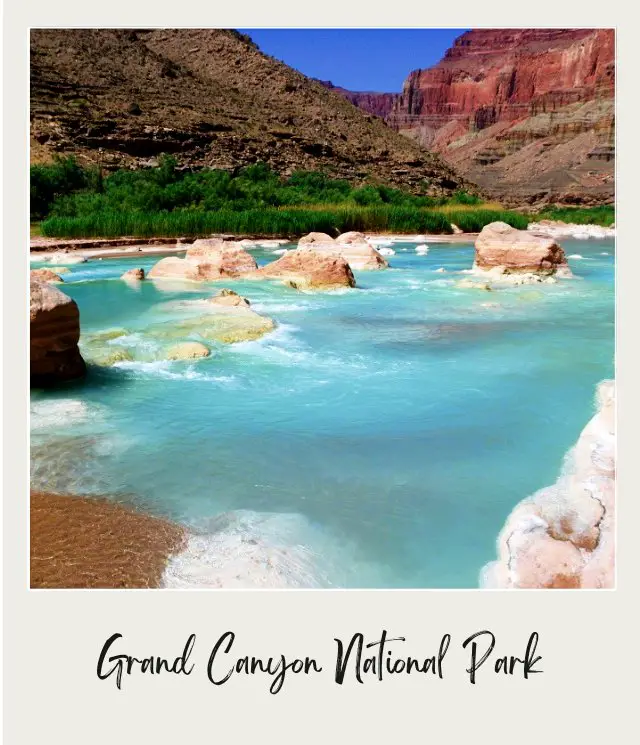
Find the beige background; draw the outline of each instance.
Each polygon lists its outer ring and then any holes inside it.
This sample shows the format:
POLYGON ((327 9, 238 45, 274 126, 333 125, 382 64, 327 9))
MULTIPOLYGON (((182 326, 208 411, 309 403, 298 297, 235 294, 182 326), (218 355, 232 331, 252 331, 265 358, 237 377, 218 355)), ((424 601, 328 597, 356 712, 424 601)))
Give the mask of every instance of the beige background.
POLYGON ((424 3, 395 3, 386 11, 374 11, 371 2, 325 2, 312 13, 293 3, 242 3, 242 8, 217 9, 215 3, 179 3, 162 10, 157 2, 112 0, 95 8, 88 3, 30 1, 27 8, 6 2, 4 20, 4 323, 4 704, 7 744, 97 745, 101 743, 278 742, 314 743, 434 741, 453 744, 471 737, 495 743, 627 743, 636 729, 631 709, 637 663, 637 568, 638 480, 632 466, 638 459, 637 330, 639 241, 632 222, 639 209, 635 184, 639 163, 631 133, 637 129, 637 22, 619 3, 600 4, 594 13, 587 3, 540 0, 524 9, 505 2, 486 4, 463 2, 433 8, 424 3), (36 26, 357 26, 514 26, 616 26, 618 30, 618 374, 619 392, 618 589, 614 591, 497 592, 481 591, 210 591, 28 591, 28 350, 27 346, 28 126, 28 26, 36 26), (359 630, 375 641, 383 628, 408 638, 402 651, 417 656, 434 654, 443 632, 453 635, 442 681, 417 674, 336 686, 332 679, 336 636, 347 638, 359 630), (227 628, 236 631, 235 654, 316 656, 326 669, 315 677, 291 676, 277 696, 267 693, 270 680, 259 676, 235 679, 218 688, 206 680, 206 663, 211 646, 227 628), (139 676, 125 679, 122 692, 116 690, 113 680, 99 681, 94 670, 104 640, 116 631, 125 634, 119 650, 138 655, 178 655, 190 632, 198 635, 193 657, 197 667, 192 676, 139 676), (528 680, 494 675, 486 665, 473 687, 463 672, 468 660, 460 642, 484 627, 497 634, 497 653, 522 655, 530 632, 539 631, 543 673, 528 680))

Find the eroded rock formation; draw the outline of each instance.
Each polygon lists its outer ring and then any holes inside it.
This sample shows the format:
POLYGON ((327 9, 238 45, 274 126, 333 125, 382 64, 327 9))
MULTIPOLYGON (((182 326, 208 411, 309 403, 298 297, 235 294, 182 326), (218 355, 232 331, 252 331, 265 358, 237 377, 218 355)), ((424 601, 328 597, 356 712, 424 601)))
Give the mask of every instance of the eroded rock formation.
POLYGON ((319 251, 302 247, 289 251, 276 261, 270 263, 254 272, 249 278, 256 279, 278 279, 297 289, 304 290, 329 290, 355 286, 355 279, 348 263, 341 255, 329 256, 319 251))
POLYGON ((555 484, 539 491, 519 504, 510 515, 498 539, 498 559, 484 567, 481 582, 487 588, 612 588, 615 580, 615 387, 613 381, 605 381, 597 389, 597 412, 582 432, 575 446, 567 456, 562 474, 555 484))
POLYGON ((136 282, 141 281, 145 279, 145 273, 143 268, 135 268, 124 272, 120 279, 130 282, 136 282))
POLYGON ((45 268, 40 269, 30 270, 30 275, 31 279, 39 280, 43 282, 48 282, 59 283, 63 282, 63 278, 57 273, 45 268))
POLYGON ((257 265, 255 260, 244 248, 240 243, 215 239, 201 239, 195 241, 187 250, 184 259, 173 257, 166 257, 153 266, 148 275, 152 279, 176 279, 192 281, 214 281, 227 278, 239 277, 257 270, 257 265))
POLYGON ((31 385, 41 387, 82 377, 87 369, 78 348, 80 332, 79 311, 76 302, 48 282, 32 278, 30 282, 30 373, 31 385))
POLYGON ((613 198, 614 118, 614 32, 610 29, 477 29, 461 35, 436 66, 410 73, 387 121, 397 129, 438 152, 465 175, 506 202, 549 200, 583 202, 609 201, 613 198))
POLYGON ((537 235, 529 231, 518 230, 502 222, 494 222, 484 227, 476 239, 474 269, 503 274, 528 273, 546 276, 571 276, 563 249, 551 238, 537 235))
POLYGON ((345 259, 352 270, 371 270, 384 269, 388 267, 388 263, 381 254, 365 237, 361 232, 351 231, 338 236, 334 241, 328 234, 313 232, 299 239, 298 246, 305 248, 310 247, 315 251, 330 256, 339 256, 345 259))

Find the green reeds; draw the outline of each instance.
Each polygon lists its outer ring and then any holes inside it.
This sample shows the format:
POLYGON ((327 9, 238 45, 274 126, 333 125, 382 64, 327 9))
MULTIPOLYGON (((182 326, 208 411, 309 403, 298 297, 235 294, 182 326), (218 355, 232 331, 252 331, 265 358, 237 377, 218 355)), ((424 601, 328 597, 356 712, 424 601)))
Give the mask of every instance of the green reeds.
POLYGON ((144 237, 165 236, 169 237, 194 236, 222 233, 243 235, 296 237, 314 231, 327 233, 334 236, 347 231, 432 234, 452 234, 451 221, 466 232, 477 232, 488 223, 501 220, 520 228, 526 228, 528 220, 525 216, 508 211, 472 210, 443 212, 433 209, 387 206, 371 207, 348 206, 330 209, 306 209, 268 208, 239 211, 225 210, 212 211, 182 210, 155 212, 127 211, 100 211, 77 217, 51 217, 41 223, 41 232, 43 236, 76 238, 91 237, 120 237, 125 236, 144 237))

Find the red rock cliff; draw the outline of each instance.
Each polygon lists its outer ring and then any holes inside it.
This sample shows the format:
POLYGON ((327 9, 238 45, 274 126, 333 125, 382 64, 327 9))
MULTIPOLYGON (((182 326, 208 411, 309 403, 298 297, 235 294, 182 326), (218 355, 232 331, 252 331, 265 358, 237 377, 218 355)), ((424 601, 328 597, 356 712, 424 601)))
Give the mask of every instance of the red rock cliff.
POLYGON ((478 130, 497 122, 513 120, 600 97, 612 98, 614 89, 614 36, 612 30, 565 30, 551 29, 497 30, 482 29, 468 32, 459 37, 435 67, 411 73, 389 119, 401 128, 418 121, 431 123, 435 128, 459 118, 478 130))
POLYGON ((384 119, 388 117, 392 112, 396 101, 400 98, 400 94, 396 93, 386 93, 366 91, 351 91, 341 87, 333 85, 330 81, 319 81, 324 86, 342 95, 353 104, 359 108, 369 113, 384 119))
POLYGON ((481 29, 467 32, 458 38, 435 67, 411 72, 386 122, 423 145, 435 149, 471 179, 508 201, 534 201, 548 199, 579 202, 611 201, 613 195, 614 119, 614 31, 609 29, 481 29))

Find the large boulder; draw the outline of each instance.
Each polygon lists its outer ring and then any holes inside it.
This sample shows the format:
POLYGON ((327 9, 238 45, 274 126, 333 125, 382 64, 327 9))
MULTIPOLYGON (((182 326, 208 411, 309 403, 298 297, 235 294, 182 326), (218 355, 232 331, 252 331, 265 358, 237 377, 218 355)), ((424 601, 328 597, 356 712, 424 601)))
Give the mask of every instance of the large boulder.
POLYGON ((494 222, 484 227, 475 241, 475 259, 474 268, 481 270, 500 270, 504 273, 531 273, 548 276, 557 274, 567 276, 571 275, 563 249, 552 238, 536 235, 527 231, 518 230, 503 222, 494 222))
POLYGON ((212 306, 203 315, 153 325, 146 330, 149 337, 164 342, 168 342, 184 340, 194 336, 210 342, 232 343, 256 340, 276 328, 273 319, 261 315, 245 306, 230 307, 218 306, 212 306))
POLYGON ((166 257, 157 262, 151 269, 147 275, 149 279, 173 279, 191 281, 205 281, 205 272, 201 272, 199 265, 181 258, 173 257, 166 257))
POLYGON ((150 270, 148 277, 152 279, 173 279, 193 281, 216 281, 222 279, 240 277, 257 269, 256 261, 244 248, 240 243, 215 239, 202 239, 196 241, 188 248, 184 259, 173 257, 168 257, 161 260, 150 270))
POLYGON ((30 278, 44 282, 50 282, 59 283, 63 281, 62 277, 57 273, 45 268, 40 269, 30 270, 30 278))
POLYGON ((289 251, 277 260, 259 269, 248 277, 257 279, 264 278, 281 280, 288 285, 301 290, 329 290, 347 287, 354 287, 356 283, 351 268, 345 259, 338 255, 328 256, 314 249, 299 248, 289 251))
POLYGON ((615 580, 615 391, 613 381, 605 381, 598 386, 596 414, 582 432, 575 446, 567 456, 563 471, 556 483, 539 491, 516 506, 507 520, 498 540, 498 559, 484 568, 482 581, 485 586, 503 588, 612 588, 615 580))
POLYGON ((311 233, 301 238, 298 244, 299 248, 309 248, 329 256, 340 256, 347 261, 352 270, 372 270, 388 268, 388 263, 380 253, 368 242, 363 234, 355 231, 341 234, 335 241, 329 235, 322 233, 311 233))
POLYGON ((78 349, 78 343, 80 334, 79 311, 76 302, 49 283, 32 278, 30 282, 30 373, 31 385, 40 387, 82 377, 86 371, 85 363, 78 349))
POLYGON ((199 239, 187 250, 185 259, 198 264, 204 264, 211 268, 207 270, 209 274, 217 273, 218 277, 237 277, 255 270, 257 266, 255 259, 250 255, 240 243, 231 241, 225 241, 214 239, 199 239))
POLYGON ((302 246, 312 244, 316 244, 333 243, 334 239, 329 235, 325 233, 319 232, 312 232, 300 238, 297 245, 302 246))

